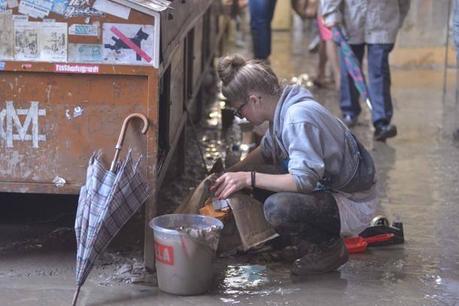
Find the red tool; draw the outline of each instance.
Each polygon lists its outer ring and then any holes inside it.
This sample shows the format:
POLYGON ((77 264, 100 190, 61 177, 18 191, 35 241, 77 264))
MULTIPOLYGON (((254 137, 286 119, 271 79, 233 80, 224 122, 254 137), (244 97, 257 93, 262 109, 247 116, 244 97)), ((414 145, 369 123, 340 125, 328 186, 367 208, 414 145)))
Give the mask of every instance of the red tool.
POLYGON ((345 238, 344 241, 349 253, 353 254, 354 253, 361 253, 365 251, 367 247, 367 246, 378 245, 385 243, 393 239, 394 235, 393 233, 388 233, 386 234, 381 234, 373 236, 367 237, 363 237, 359 236, 355 237, 345 238))
POLYGON ((347 249, 350 254, 359 253, 361 253, 365 251, 367 247, 368 243, 362 237, 358 236, 356 237, 345 238, 344 241, 347 249))
POLYGON ((361 253, 365 251, 368 246, 380 246, 387 245, 404 243, 403 223, 399 222, 394 222, 391 227, 388 220, 383 216, 377 216, 371 221, 370 226, 360 233, 359 236, 344 239, 344 241, 349 253, 361 253))

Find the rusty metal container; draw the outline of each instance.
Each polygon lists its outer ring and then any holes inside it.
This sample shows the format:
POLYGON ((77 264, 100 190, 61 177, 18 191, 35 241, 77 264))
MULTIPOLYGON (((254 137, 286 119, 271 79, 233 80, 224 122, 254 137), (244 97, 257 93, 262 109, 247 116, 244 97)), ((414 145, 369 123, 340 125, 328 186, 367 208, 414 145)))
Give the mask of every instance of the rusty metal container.
POLYGON ((92 152, 100 148, 110 158, 113 153, 114 143, 124 117, 133 112, 141 112, 148 116, 152 128, 144 138, 133 129, 129 129, 125 147, 132 146, 134 151, 145 156, 144 171, 153 180, 156 160, 157 116, 157 90, 158 79, 157 72, 149 68, 139 67, 119 67, 98 65, 99 74, 70 74, 52 73, 53 64, 39 63, 29 64, 26 69, 21 63, 7 63, 5 69, 0 75, 0 99, 3 103, 0 118, 1 147, 0 174, 0 192, 56 193, 77 194, 84 181, 87 162, 92 152))
MULTIPOLYGON (((102 149, 109 161, 123 120, 129 113, 137 112, 145 114, 151 123, 146 138, 135 129, 128 130, 124 148, 132 147, 135 155, 143 155, 142 169, 156 193, 173 155, 177 151, 187 118, 186 105, 192 105, 196 99, 203 76, 212 66, 212 60, 216 54, 221 29, 214 27, 218 22, 220 1, 178 0, 167 2, 173 8, 151 9, 152 3, 167 3, 163 0, 97 0, 93 7, 85 7, 87 1, 72 1, 66 9, 58 12, 45 7, 37 10, 27 4, 27 0, 21 0, 19 7, 12 8, 11 15, 27 15, 29 29, 19 24, 16 17, 11 17, 11 34, 5 30, 5 17, 0 16, 0 40, 12 39, 0 42, 4 46, 11 43, 13 48, 11 55, 7 49, 0 47, 0 192, 67 194, 77 194, 84 181, 88 159, 95 150, 102 149), (66 60, 23 59, 22 46, 32 52, 30 40, 44 34, 33 34, 33 27, 57 27, 65 23, 67 32, 65 36, 66 60), (140 27, 139 31, 128 38, 122 29, 131 25, 140 27), (130 51, 131 62, 118 62, 118 54, 130 51), (142 40, 152 39, 149 52, 143 50, 142 40), (78 52, 78 60, 70 59, 70 46, 78 52), (106 50, 113 50, 113 62, 107 62, 106 50), (81 7, 68 8, 78 2, 81 7), (51 24, 45 25, 45 16, 51 24), (111 37, 105 38, 109 29, 111 37)), ((145 256, 147 267, 152 268, 154 259, 151 232, 146 225, 145 256)), ((146 220, 150 220, 156 214, 155 195, 146 204, 146 220)), ((52 38, 56 44, 59 38, 55 34, 52 38)))

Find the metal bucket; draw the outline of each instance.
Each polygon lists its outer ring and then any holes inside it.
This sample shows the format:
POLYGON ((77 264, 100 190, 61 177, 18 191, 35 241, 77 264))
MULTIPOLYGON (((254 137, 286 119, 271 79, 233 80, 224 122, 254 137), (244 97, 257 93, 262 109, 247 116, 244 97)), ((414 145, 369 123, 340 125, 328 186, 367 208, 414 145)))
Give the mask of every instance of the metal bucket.
POLYGON ((170 214, 153 218, 149 224, 154 233, 155 247, 155 259, 159 289, 165 292, 180 295, 195 295, 204 293, 211 287, 213 278, 213 261, 215 258, 216 250, 220 233, 223 228, 223 223, 215 218, 200 215, 190 214, 170 214), (206 233, 212 233, 208 236, 206 233))

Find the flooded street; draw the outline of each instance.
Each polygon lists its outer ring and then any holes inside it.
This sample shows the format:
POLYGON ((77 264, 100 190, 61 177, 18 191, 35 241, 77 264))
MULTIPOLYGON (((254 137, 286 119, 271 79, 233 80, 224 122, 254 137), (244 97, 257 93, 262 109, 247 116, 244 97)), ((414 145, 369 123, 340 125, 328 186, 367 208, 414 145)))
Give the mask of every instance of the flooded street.
MULTIPOLYGON (((358 124, 353 130, 371 152, 376 162, 381 209, 390 221, 402 221, 404 226, 405 244, 370 248, 364 253, 350 255, 350 260, 337 272, 302 279, 292 278, 288 265, 265 260, 263 256, 249 256, 219 258, 216 263, 217 276, 214 288, 206 295, 190 297, 179 297, 160 292, 153 276, 140 268, 142 260, 143 218, 140 214, 131 221, 100 260, 83 288, 79 305, 365 305, 459 305, 459 144, 452 139, 456 127, 456 78, 454 49, 444 50, 445 33, 443 25, 430 31, 429 45, 421 44, 415 39, 424 29, 413 30, 416 18, 422 18, 423 12, 413 8, 391 57, 392 71, 392 93, 394 101, 394 122, 398 129, 398 136, 383 143, 374 141, 370 115, 365 107, 358 124)), ((44 197, 23 199, 19 209, 12 207, 19 197, 0 194, 0 305, 69 305, 74 291, 74 260, 75 244, 72 227, 77 198, 73 197, 60 197, 51 201, 44 197)), ((273 38, 273 55, 271 61, 274 71, 287 82, 303 74, 314 76, 317 55, 308 53, 306 44, 307 34, 297 30, 293 32, 275 32, 273 38)), ((209 163, 219 156, 230 158, 226 152, 244 153, 244 148, 227 148, 227 141, 239 141, 220 134, 218 119, 211 115, 199 132, 199 137, 206 146, 205 157, 209 163)), ((184 178, 165 186, 161 196, 163 201, 177 201, 171 205, 160 201, 159 211, 167 212, 182 199, 183 193, 204 175, 202 166, 196 154, 186 160, 194 164, 186 167, 184 178)), ((333 90, 311 88, 317 100, 339 117, 338 96, 333 90)), ((426 28, 439 22, 433 18, 426 21, 426 28)), ((446 1, 440 1, 439 8, 446 14, 446 1)), ((231 49, 248 55, 247 49, 231 49)), ((210 110, 218 114, 220 103, 210 110)), ((196 151, 195 142, 188 147, 196 151)))

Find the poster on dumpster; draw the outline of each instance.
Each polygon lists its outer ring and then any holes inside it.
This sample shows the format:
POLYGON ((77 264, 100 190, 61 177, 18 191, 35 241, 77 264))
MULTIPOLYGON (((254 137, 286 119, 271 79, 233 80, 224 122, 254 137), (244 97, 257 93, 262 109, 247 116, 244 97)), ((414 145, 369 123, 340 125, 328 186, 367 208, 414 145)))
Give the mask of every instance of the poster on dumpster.
POLYGON ((38 26, 39 22, 22 22, 14 24, 14 44, 15 60, 39 60, 40 56, 39 43, 39 28, 38 26))
POLYGON ((12 13, 2 13, 0 16, 0 60, 11 60, 14 58, 13 47, 13 28, 12 13))
POLYGON ((155 36, 154 25, 125 24, 105 23, 103 26, 103 54, 105 62, 119 64, 146 65, 153 65, 155 62, 154 56, 155 36))
POLYGON ((57 22, 44 22, 40 24, 39 38, 40 58, 41 60, 55 62, 60 62, 67 61, 67 23, 57 22))

